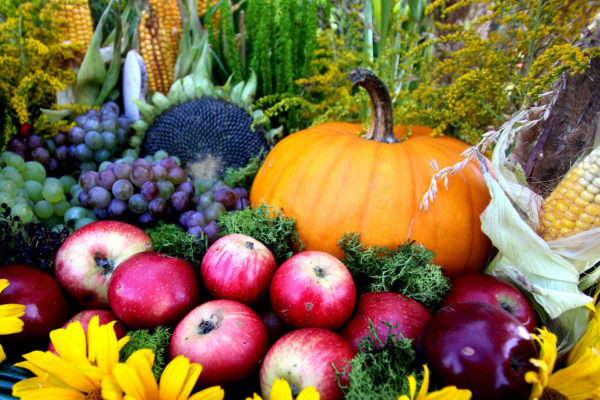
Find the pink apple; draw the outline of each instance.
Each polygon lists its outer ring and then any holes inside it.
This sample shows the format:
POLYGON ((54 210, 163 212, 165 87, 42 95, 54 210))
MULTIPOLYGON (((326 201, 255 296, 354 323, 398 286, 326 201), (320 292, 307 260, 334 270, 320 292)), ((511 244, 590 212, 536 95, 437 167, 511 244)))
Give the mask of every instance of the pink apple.
POLYGON ((175 326, 199 301, 199 281, 196 273, 192 266, 185 260, 151 251, 147 251, 134 254, 118 265, 110 280, 108 288, 108 297, 111 308, 118 317, 128 326, 135 329, 152 328, 159 326, 175 326))
POLYGON ((109 220, 104 220, 91 223, 78 229, 69 236, 58 250, 56 257, 55 277, 68 294, 72 297, 84 308, 101 308, 105 309, 109 307, 107 291, 109 280, 118 264, 133 254, 151 249, 151 242, 149 236, 142 230, 135 226, 124 222, 109 220))
POLYGON ((202 282, 211 296, 218 299, 225 299, 236 300, 249 305, 255 304, 268 292, 270 283, 277 266, 274 256, 266 246, 257 240, 249 236, 241 234, 229 234, 219 239, 210 246, 203 258, 200 271, 202 282))
MULTIPOLYGON (((350 343, 343 337, 331 331, 321 328, 304 328, 289 332, 274 343, 265 357, 260 370, 260 385, 263 399, 270 399, 270 390, 275 380, 279 378, 285 378, 295 394, 307 387, 312 386, 319 392, 321 400, 330 400, 343 399, 343 393, 338 385, 336 377, 336 371, 347 372, 348 363, 353 358, 355 353, 350 343)), ((345 386, 349 385, 346 376, 341 374, 341 383, 345 386)))
POLYGON ((270 297, 272 306, 277 316, 290 326, 295 328, 318 327, 335 330, 344 325, 351 315, 356 301, 356 291, 354 281, 349 271, 339 259, 327 253, 319 251, 307 251, 296 254, 284 262, 276 271, 270 286, 270 297))
POLYGON ((191 361, 202 365, 202 372, 197 382, 198 386, 224 385, 237 382, 249 376, 253 371, 257 369, 268 348, 268 337, 266 329, 260 318, 251 308, 244 304, 236 301, 223 299, 209 301, 195 308, 179 322, 172 335, 169 350, 171 359, 181 354, 185 356, 191 361))
POLYGON ((15 264, 0 267, 0 278, 9 280, 9 286, 3 290, 0 296, 0 304, 16 303, 25 305, 25 313, 21 318, 24 323, 22 332, 2 336, 2 341, 46 341, 50 331, 60 327, 68 318, 69 307, 55 279, 50 275, 32 266, 15 264))
POLYGON ((463 302, 474 301, 482 302, 498 306, 511 314, 515 317, 532 333, 537 325, 537 314, 528 298, 516 287, 500 278, 482 273, 474 273, 461 276, 453 281, 451 290, 446 296, 443 301, 442 306, 463 302))
MULTIPOLYGON (((117 338, 119 339, 125 336, 127 332, 127 328, 125 326, 111 310, 96 309, 94 310, 85 310, 81 311, 72 317, 66 322, 63 324, 62 328, 66 328, 70 324, 76 322, 80 322, 85 333, 86 332, 90 321, 94 316, 98 316, 100 326, 107 324, 113 321, 116 321, 113 327, 117 338)), ((51 341, 48 347, 48 351, 55 352, 54 346, 51 341)))
POLYGON ((343 329, 342 335, 350 341, 355 351, 359 350, 360 341, 370 336, 370 322, 372 322, 378 339, 385 343, 388 339, 388 334, 397 335, 401 333, 406 339, 412 339, 415 346, 417 338, 431 316, 430 312, 420 303, 401 294, 392 292, 371 292, 361 295, 356 312, 352 318, 343 329), (386 323, 392 325, 392 331, 386 323))

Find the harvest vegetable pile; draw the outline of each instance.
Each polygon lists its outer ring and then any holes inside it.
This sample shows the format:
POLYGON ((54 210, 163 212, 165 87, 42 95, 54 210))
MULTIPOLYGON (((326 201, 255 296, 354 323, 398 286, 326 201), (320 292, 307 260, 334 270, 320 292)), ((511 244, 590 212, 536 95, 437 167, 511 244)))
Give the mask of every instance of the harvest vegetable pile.
POLYGON ((582 0, 501 1, 269 0, 7 0, 0 8, 0 399, 272 399, 409 399, 600 399, 600 51, 600 5, 582 0))

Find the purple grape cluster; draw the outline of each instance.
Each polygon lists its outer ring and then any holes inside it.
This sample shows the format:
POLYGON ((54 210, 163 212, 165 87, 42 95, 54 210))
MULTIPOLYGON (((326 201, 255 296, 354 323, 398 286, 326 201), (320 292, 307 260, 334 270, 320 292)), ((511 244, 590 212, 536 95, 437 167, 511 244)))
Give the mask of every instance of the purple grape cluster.
POLYGON ((190 180, 186 172, 173 157, 166 156, 159 159, 137 158, 130 162, 119 160, 105 165, 101 171, 85 171, 80 174, 78 183, 81 188, 78 194, 78 202, 83 207, 93 209, 98 219, 116 219, 130 222, 143 227, 151 226, 160 221, 178 223, 188 232, 199 238, 203 232, 211 243, 219 237, 220 228, 216 222, 219 217, 229 211, 239 210, 248 206, 248 192, 243 188, 230 188, 221 181, 215 181, 205 190, 190 180))
POLYGON ((49 176, 58 176, 79 170, 96 170, 98 164, 111 159, 120 153, 128 142, 131 122, 128 118, 120 114, 120 107, 115 102, 107 102, 98 109, 91 109, 85 114, 75 117, 75 125, 66 133, 61 132, 46 140, 39 136, 34 134, 27 137, 16 137, 10 140, 6 148, 18 154, 26 160, 34 160, 45 166, 49 176))

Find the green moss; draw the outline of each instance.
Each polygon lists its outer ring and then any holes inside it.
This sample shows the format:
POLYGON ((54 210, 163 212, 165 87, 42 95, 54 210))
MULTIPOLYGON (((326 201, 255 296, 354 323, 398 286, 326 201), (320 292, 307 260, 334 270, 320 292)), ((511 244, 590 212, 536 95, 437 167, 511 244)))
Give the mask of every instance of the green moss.
POLYGON ((199 267, 203 256, 208 248, 207 238, 203 235, 200 239, 196 239, 194 236, 187 233, 178 225, 170 223, 165 223, 161 220, 156 226, 145 230, 150 237, 152 245, 152 250, 157 252, 186 260, 194 267, 199 267))
POLYGON ((124 362, 136 351, 142 349, 151 349, 155 355, 155 359, 152 369, 152 371, 158 381, 168 360, 168 356, 167 351, 172 332, 170 328, 159 326, 152 332, 146 329, 141 329, 128 332, 127 334, 130 338, 129 342, 120 350, 120 362, 124 362))
POLYGON ((252 237, 260 241, 271 250, 278 264, 290 257, 294 254, 294 249, 302 249, 302 242, 296 230, 295 219, 287 217, 278 208, 263 203, 262 205, 255 207, 249 207, 243 210, 225 214, 218 220, 218 224, 222 227, 222 236, 233 233, 241 233, 252 237))
POLYGON ((343 374, 347 375, 349 382, 349 386, 344 386, 339 383, 347 400, 358 400, 367 399, 380 400, 396 399, 403 394, 409 395, 409 389, 407 379, 408 375, 413 375, 419 383, 422 379, 422 369, 416 360, 416 355, 411 340, 404 337, 400 334, 395 335, 391 334, 393 326, 389 325, 388 337, 385 343, 379 338, 372 324, 370 326, 371 336, 361 341, 361 349, 350 362, 350 372, 342 371, 337 373, 339 378, 343 374))
POLYGON ((265 151, 261 150, 259 154, 251 158, 246 166, 238 168, 226 168, 223 181, 231 188, 238 187, 243 187, 250 191, 254 179, 265 157, 265 151))
POLYGON ((337 243, 345 253, 342 262, 349 268, 355 279, 358 289, 362 292, 373 291, 377 292, 392 291, 400 293, 420 302, 431 311, 436 309, 451 288, 450 280, 444 276, 441 267, 432 264, 434 253, 424 247, 412 243, 406 243, 395 249, 378 246, 369 247, 359 241, 359 233, 348 233, 337 243))

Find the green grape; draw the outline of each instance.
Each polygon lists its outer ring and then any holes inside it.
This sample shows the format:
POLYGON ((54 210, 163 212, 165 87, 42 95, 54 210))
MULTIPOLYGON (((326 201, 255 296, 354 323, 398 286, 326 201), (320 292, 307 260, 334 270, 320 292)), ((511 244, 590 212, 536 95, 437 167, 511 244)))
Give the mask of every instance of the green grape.
POLYGON ((181 161, 179 157, 177 156, 171 156, 171 158, 173 158, 176 162, 178 166, 181 166, 181 161))
POLYGON ((17 190, 17 187, 13 181, 9 179, 3 179, 1 180, 0 181, 0 192, 4 192, 8 193, 12 195, 16 194, 17 190))
POLYGON ((11 207, 14 205, 13 195, 10 194, 6 192, 0 192, 0 205, 4 203, 11 207))
POLYGON ((34 217, 34 215, 33 211, 29 205, 27 204, 15 204, 11 209, 11 214, 14 216, 18 216, 20 217, 22 222, 27 223, 32 221, 34 217))
POLYGON ((63 189, 63 192, 68 193, 70 193, 70 190, 72 186, 77 184, 77 181, 73 176, 69 175, 64 175, 59 178, 60 181, 63 189))
POLYGON ((20 171, 24 169, 25 160, 20 156, 13 152, 5 152, 8 153, 4 162, 9 166, 11 166, 15 168, 20 171))
POLYGON ((46 170, 42 164, 36 161, 27 161, 22 174, 25 181, 29 180, 36 181, 41 183, 45 181, 46 175, 46 170))
POLYGON ((138 158, 138 153, 135 149, 129 148, 123 151, 123 158, 130 158, 134 159, 138 158))
POLYGON ((64 216, 66 211, 70 208, 71 208, 71 204, 67 201, 63 200, 53 204, 54 213, 59 216, 64 216))
POLYGON ((9 179, 14 182, 17 187, 18 188, 22 186, 24 181, 23 177, 22 177, 20 172, 14 167, 10 166, 7 166, 3 168, 3 173, 7 180, 8 179, 9 179))
POLYGON ((109 159, 111 155, 109 150, 105 149, 99 149, 94 152, 94 159, 97 163, 101 163, 106 161, 109 160, 109 159))
POLYGON ((37 202, 36 202, 34 206, 34 210, 37 216, 42 219, 46 219, 51 217, 54 213, 54 209, 51 203, 45 200, 41 200, 37 202))
POLYGON ((168 157, 168 153, 166 151, 162 150, 159 150, 155 152, 153 157, 155 161, 159 161, 164 158, 168 157))
POLYGON ((106 161, 101 162, 98 167, 98 171, 96 172, 100 172, 106 169, 112 162, 110 160, 106 160, 106 161))
POLYGON ((97 170, 97 166, 95 162, 93 161, 85 161, 80 164, 80 167, 81 171, 95 171, 97 170))
POLYGON ((47 177, 43 182, 43 184, 51 183, 60 184, 62 187, 62 184, 59 178, 53 177, 47 177))
POLYGON ((80 184, 78 183, 76 183, 69 188, 69 193, 70 193, 72 197, 77 197, 79 192, 82 188, 80 184))
POLYGON ((59 183, 50 182, 43 185, 42 194, 44 199, 52 203, 56 203, 60 201, 65 197, 62 186, 59 180, 59 183))
POLYGON ((28 196, 31 201, 36 202, 43 198, 42 194, 43 184, 37 181, 33 180, 28 180, 23 183, 22 189, 24 189, 28 196))
POLYGON ((74 206, 76 207, 72 207, 65 211, 64 216, 64 223, 66 223, 70 220, 74 220, 76 221, 83 218, 87 218, 88 216, 87 209, 84 208, 79 206, 74 206))
POLYGON ((75 224, 75 229, 78 229, 90 223, 95 222, 95 220, 90 218, 83 218, 78 220, 77 220, 75 224))

